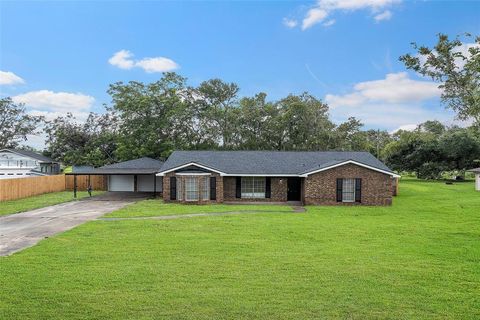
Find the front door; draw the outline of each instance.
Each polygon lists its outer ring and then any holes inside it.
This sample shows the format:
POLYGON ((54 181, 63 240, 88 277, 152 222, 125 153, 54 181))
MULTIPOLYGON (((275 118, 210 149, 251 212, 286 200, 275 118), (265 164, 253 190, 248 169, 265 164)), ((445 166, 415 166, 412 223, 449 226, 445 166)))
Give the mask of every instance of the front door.
POLYGON ((301 178, 296 177, 292 177, 287 179, 287 201, 300 201, 301 199, 301 178))

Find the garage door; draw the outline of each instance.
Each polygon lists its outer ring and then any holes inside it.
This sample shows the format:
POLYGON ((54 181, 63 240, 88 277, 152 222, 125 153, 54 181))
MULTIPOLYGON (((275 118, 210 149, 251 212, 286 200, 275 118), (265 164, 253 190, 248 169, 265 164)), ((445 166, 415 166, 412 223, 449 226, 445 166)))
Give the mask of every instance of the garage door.
POLYGON ((109 178, 109 191, 134 191, 134 176, 132 175, 110 175, 109 178))
MULTIPOLYGON (((152 192, 154 191, 153 180, 154 177, 151 175, 138 175, 137 178, 137 190, 140 192, 152 192)), ((162 189, 162 177, 156 177, 156 191, 161 193, 162 189)))

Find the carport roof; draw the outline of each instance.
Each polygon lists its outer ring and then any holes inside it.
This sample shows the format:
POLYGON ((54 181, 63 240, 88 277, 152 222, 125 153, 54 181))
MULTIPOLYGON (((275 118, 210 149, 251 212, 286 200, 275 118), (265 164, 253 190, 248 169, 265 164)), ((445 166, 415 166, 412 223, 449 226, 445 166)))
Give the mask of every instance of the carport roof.
POLYGON ((163 164, 163 162, 158 160, 146 157, 130 160, 109 165, 106 165, 98 168, 94 168, 80 172, 67 173, 67 175, 116 175, 145 174, 154 174, 160 171, 163 164))
POLYGON ((480 166, 479 168, 475 168, 470 170, 467 170, 467 171, 475 173, 480 173, 480 166))

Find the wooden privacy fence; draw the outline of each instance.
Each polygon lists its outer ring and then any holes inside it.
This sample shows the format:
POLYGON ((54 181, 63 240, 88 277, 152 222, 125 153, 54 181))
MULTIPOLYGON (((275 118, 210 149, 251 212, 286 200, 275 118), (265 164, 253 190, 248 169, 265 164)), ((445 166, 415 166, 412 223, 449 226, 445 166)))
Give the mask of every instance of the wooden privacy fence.
POLYGON ((52 192, 65 191, 65 175, 55 175, 53 176, 48 176, 34 177, 10 179, 0 179, 0 201, 13 200, 32 196, 52 192))
MULTIPOLYGON (((77 191, 83 191, 87 190, 90 181, 91 186, 94 191, 103 191, 107 190, 107 176, 97 175, 90 175, 92 176, 84 175, 77 175, 77 191)), ((74 175, 65 175, 65 190, 73 190, 74 186, 74 175)))
MULTIPOLYGON (((41 194, 69 190, 73 190, 74 176, 56 175, 52 176, 48 176, 8 179, 0 179, 0 202, 3 201, 19 199, 41 194)), ((106 176, 90 176, 90 180, 93 190, 106 190, 107 188, 106 176)), ((77 190, 84 191, 88 188, 89 176, 85 175, 79 175, 77 178, 77 190)))

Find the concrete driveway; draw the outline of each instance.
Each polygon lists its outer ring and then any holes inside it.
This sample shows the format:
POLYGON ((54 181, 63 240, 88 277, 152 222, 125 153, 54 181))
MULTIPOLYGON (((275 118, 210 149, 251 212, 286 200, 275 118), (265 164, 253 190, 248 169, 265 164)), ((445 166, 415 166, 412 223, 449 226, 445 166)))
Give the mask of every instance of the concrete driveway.
POLYGON ((121 208, 133 202, 144 199, 152 194, 136 193, 109 192, 95 197, 65 203, 15 214, 0 217, 0 256, 8 255, 34 245, 43 239, 73 228, 81 224, 99 217, 105 214, 121 208))

